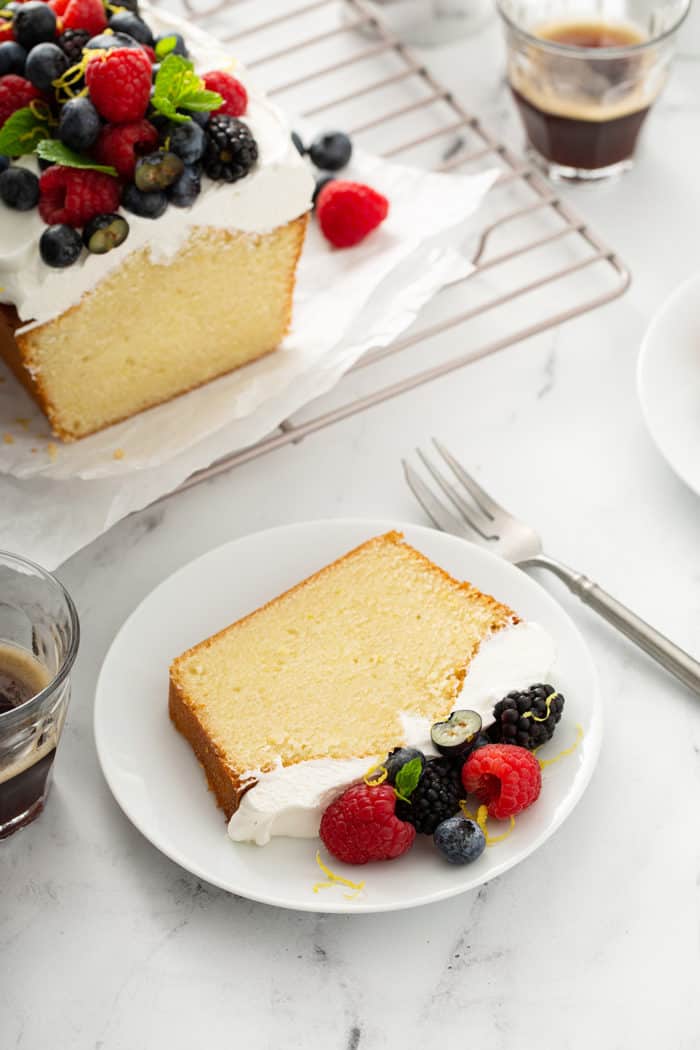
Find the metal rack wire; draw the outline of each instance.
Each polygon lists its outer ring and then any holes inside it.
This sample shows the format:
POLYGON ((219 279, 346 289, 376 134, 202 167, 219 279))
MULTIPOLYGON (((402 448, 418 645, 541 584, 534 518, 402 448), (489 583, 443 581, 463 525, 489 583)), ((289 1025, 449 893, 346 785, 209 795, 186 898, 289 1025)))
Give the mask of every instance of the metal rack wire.
MULTIPOLYGON (((429 320, 419 320, 409 333, 389 347, 367 352, 350 373, 371 372, 373 381, 324 410, 328 395, 254 445, 228 455, 184 481, 177 492, 432 381, 597 308, 622 295, 631 277, 620 259, 561 198, 539 172, 491 134, 390 31, 365 0, 265 0, 266 17, 260 17, 261 5, 247 0, 222 0, 203 10, 184 0, 188 16, 229 43, 274 98, 314 122, 345 128, 357 141, 382 155, 444 171, 475 171, 497 167, 501 174, 489 197, 486 220, 472 249, 474 271, 442 292, 431 306, 429 320), (426 368, 426 344, 452 330, 457 351, 430 350, 431 362, 426 368), (279 80, 279 69, 293 55, 300 73, 279 80), (398 366, 398 376, 387 379, 379 364, 390 360, 398 366)), ((354 386, 350 374, 339 383, 335 395, 354 386)))

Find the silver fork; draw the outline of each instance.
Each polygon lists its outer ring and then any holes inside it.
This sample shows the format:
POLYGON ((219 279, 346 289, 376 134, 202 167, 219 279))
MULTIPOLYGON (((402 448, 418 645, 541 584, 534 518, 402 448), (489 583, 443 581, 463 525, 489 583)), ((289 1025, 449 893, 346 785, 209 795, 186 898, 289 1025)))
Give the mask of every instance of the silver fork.
POLYGON ((587 577, 572 570, 543 553, 541 538, 534 529, 514 517, 495 501, 440 442, 433 438, 435 448, 458 482, 459 486, 448 480, 442 472, 420 448, 416 450, 424 466, 458 513, 454 513, 433 491, 406 460, 402 460, 407 482, 413 493, 437 528, 481 545, 521 568, 540 567, 550 570, 576 595, 691 689, 700 694, 700 663, 631 611, 587 577))

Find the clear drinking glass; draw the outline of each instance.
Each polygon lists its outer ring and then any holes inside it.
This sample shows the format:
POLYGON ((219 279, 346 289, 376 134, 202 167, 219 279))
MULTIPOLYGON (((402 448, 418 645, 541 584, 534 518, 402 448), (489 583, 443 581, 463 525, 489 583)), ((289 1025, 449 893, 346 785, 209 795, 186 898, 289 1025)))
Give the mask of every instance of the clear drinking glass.
POLYGON ((8 553, 0 552, 0 840, 31 822, 41 812, 49 790, 51 769, 70 697, 70 673, 79 645, 79 620, 74 604, 61 583, 52 575, 33 563, 8 553), (22 702, 23 695, 31 696, 22 702))
POLYGON ((691 0, 496 0, 505 28, 508 56, 508 80, 521 117, 533 158, 553 178, 588 181, 615 175, 631 166, 639 134, 649 111, 666 82, 678 30, 688 12, 691 0))
POLYGON ((401 40, 416 46, 434 46, 452 42, 477 31, 493 13, 492 0, 373 0, 374 5, 379 9, 384 20, 401 40))

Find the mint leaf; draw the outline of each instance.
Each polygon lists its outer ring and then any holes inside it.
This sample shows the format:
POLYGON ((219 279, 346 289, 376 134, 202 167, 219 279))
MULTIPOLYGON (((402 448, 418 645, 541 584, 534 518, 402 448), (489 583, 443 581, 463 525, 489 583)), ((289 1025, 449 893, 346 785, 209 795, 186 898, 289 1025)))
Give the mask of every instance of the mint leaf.
POLYGON ((58 140, 46 139, 38 143, 35 151, 41 159, 60 165, 73 168, 99 171, 118 178, 118 173, 114 167, 99 164, 71 150, 58 140))
POLYGON ((177 37, 174 35, 170 35, 164 37, 157 42, 155 46, 155 52, 158 60, 161 62, 174 50, 177 45, 177 37))
POLYGON ((207 112, 220 107, 223 103, 223 98, 217 93, 206 90, 203 80, 194 72, 193 63, 180 55, 170 54, 162 62, 156 78, 152 104, 155 109, 169 119, 178 122, 184 122, 191 118, 177 111, 183 109, 198 112, 207 112))
POLYGON ((40 140, 48 138, 50 134, 49 115, 48 108, 44 109, 37 106, 33 108, 29 106, 16 111, 8 118, 0 130, 0 154, 12 157, 18 157, 33 153, 40 140))
POLYGON ((423 771, 422 763, 420 758, 416 757, 402 766, 397 775, 395 781, 395 787, 397 796, 405 801, 410 801, 410 797, 417 786, 423 771))

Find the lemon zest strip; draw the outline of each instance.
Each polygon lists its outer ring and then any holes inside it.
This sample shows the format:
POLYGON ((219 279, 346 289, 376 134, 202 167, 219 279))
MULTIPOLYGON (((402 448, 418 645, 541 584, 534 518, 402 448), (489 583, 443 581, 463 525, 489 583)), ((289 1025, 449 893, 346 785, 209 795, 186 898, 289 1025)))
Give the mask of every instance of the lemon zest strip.
POLYGON ((341 876, 336 875, 323 861, 319 850, 316 853, 316 862, 323 873, 326 877, 326 880, 315 883, 313 887, 313 892, 318 893, 321 889, 330 888, 336 885, 343 885, 353 890, 353 894, 343 894, 344 898, 348 900, 353 900, 361 893, 365 886, 365 881, 355 883, 341 876))
POLYGON ((384 783, 387 779, 388 775, 388 771, 385 766, 380 764, 372 767, 363 775, 363 780, 366 785, 372 787, 377 787, 384 783))
POLYGON ((572 746, 559 752, 556 756, 550 759, 538 759, 541 770, 547 767, 557 763, 562 759, 573 754, 580 744, 584 737, 584 731, 582 726, 577 723, 575 728, 577 736, 572 746))
POLYGON ((551 705, 552 701, 560 694, 555 690, 546 699, 546 712, 544 716, 540 717, 536 716, 532 710, 526 712, 520 717, 527 718, 532 718, 534 721, 539 723, 544 722, 548 719, 550 715, 551 705))
POLYGON ((502 834, 494 836, 489 833, 488 828, 488 809, 486 805, 479 806, 476 814, 471 813, 466 800, 460 800, 459 804, 463 815, 467 818, 475 822, 481 829, 484 835, 485 840, 487 847, 500 843, 510 836, 515 826, 515 819, 512 814, 509 818, 510 826, 508 830, 502 834))

